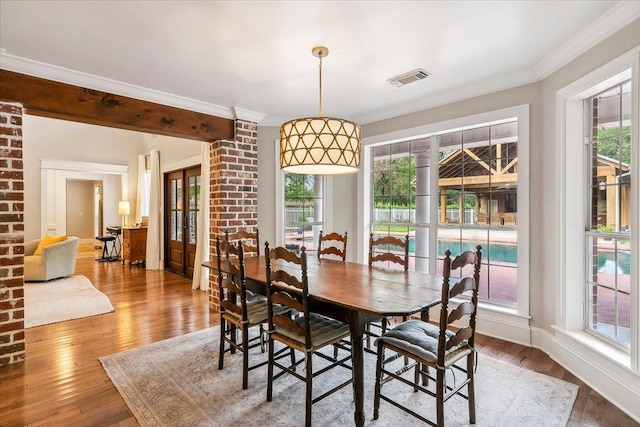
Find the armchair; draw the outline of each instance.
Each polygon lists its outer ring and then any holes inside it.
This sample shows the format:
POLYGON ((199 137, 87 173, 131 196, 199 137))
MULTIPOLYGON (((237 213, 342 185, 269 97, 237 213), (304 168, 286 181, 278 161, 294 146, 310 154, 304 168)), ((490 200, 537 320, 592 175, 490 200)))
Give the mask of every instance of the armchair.
POLYGON ((44 247, 40 255, 34 255, 40 240, 35 240, 25 243, 24 256, 24 281, 46 281, 62 277, 66 277, 72 275, 75 270, 76 259, 79 241, 79 237, 68 236, 66 240, 44 247))

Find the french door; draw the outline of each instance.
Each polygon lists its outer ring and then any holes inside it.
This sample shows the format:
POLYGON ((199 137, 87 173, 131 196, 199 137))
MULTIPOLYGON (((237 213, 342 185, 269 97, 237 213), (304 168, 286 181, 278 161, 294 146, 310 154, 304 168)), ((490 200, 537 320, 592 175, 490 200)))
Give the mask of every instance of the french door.
POLYGON ((171 172, 165 174, 165 269, 192 279, 193 275, 196 248, 197 228, 197 221, 200 203, 201 171, 200 166, 171 172))

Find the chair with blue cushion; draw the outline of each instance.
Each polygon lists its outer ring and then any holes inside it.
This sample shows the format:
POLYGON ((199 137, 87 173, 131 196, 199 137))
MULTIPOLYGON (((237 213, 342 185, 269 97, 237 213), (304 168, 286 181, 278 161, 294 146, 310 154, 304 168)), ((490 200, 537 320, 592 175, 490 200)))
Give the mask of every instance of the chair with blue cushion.
POLYGON ((476 351, 474 345, 481 259, 481 246, 477 246, 475 251, 466 251, 452 260, 450 250, 445 252, 441 301, 440 324, 436 325, 419 320, 406 321, 385 333, 376 342, 378 347, 374 403, 374 419, 378 419, 380 414, 380 399, 384 400, 403 410, 430 425, 439 427, 444 426, 444 403, 450 398, 458 395, 468 400, 469 422, 475 424, 474 370, 476 362, 476 351), (404 406, 390 396, 382 393, 384 384, 397 379, 417 390, 436 398, 436 422, 404 406), (387 366, 400 356, 405 356, 412 360, 412 364, 396 372, 387 366), (463 301, 454 308, 450 307, 451 299, 458 297, 463 301), (414 367, 413 381, 403 376, 407 372, 414 367), (459 269, 461 278, 452 280, 451 272, 459 269), (391 350, 397 354, 385 360, 385 350, 391 350), (463 294, 470 293, 470 298, 466 299, 463 294), (435 387, 429 387, 429 378, 435 387), (431 373, 432 368, 435 372, 435 378, 431 373), (460 366, 459 361, 466 361, 460 366), (456 327, 451 326, 456 321, 456 327))

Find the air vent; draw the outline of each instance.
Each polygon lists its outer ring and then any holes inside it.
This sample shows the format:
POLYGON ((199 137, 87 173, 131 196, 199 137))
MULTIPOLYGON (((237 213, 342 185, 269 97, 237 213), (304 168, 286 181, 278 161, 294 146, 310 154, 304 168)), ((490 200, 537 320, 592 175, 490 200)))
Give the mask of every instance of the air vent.
POLYGON ((413 82, 425 79, 431 74, 425 70, 421 68, 414 70, 387 80, 389 83, 396 87, 400 87, 413 82))

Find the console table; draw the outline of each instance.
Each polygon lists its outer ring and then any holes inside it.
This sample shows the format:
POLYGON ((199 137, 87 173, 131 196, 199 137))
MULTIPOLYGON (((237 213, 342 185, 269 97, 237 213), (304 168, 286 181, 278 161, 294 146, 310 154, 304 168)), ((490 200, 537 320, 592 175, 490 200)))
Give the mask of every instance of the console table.
POLYGON ((144 264, 146 259, 146 251, 147 231, 147 227, 124 227, 122 231, 122 263, 129 261, 130 265, 137 264, 144 264))

